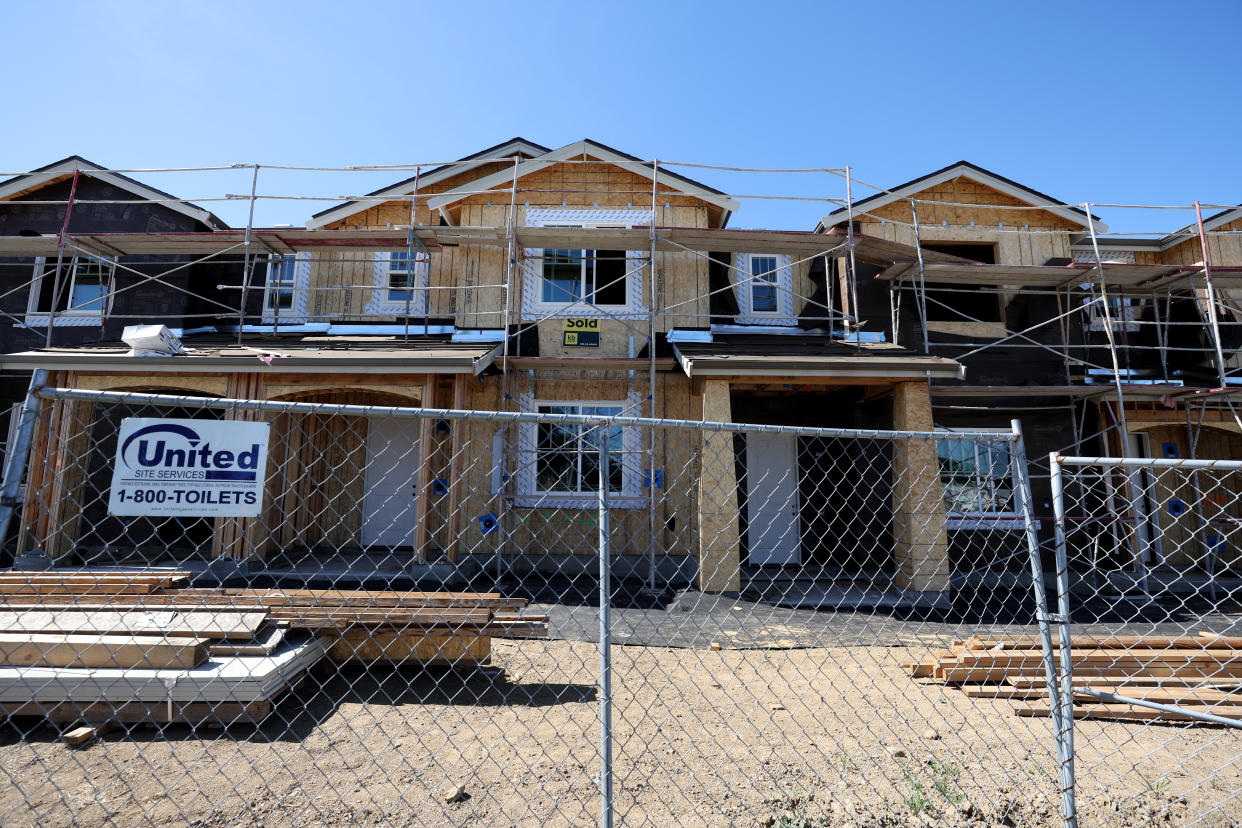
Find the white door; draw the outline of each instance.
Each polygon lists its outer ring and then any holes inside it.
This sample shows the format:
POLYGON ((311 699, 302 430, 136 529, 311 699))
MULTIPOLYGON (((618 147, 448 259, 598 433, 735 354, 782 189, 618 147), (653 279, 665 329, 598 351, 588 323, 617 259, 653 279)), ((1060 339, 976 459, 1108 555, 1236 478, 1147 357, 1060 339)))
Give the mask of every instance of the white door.
MULTIPOLYGON (((1153 508, 1154 496, 1152 475, 1148 469, 1132 468, 1127 473, 1129 500, 1134 509, 1135 540, 1140 562, 1149 565, 1156 565, 1162 558, 1157 510, 1153 508)), ((1128 433, 1128 450, 1131 457, 1150 458, 1150 436, 1145 432, 1128 433)))
POLYGON ((367 464, 364 475, 365 486, 361 533, 363 546, 413 546, 416 515, 415 506, 419 459, 418 444, 418 421, 383 418, 370 420, 367 435, 367 464))
POLYGON ((751 433, 746 436, 747 532, 750 565, 801 563, 801 536, 799 510, 799 486, 797 462, 797 439, 796 435, 751 433))

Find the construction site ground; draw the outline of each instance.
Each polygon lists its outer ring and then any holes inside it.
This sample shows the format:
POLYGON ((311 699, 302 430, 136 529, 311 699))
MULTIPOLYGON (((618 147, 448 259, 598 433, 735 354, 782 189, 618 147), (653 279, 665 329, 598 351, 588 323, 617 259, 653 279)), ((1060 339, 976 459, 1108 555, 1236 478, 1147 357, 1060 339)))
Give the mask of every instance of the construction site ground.
MULTIPOLYGON (((1014 717, 1007 699, 974 699, 936 682, 910 678, 900 662, 924 657, 958 629, 941 621, 864 613, 795 611, 722 598, 685 605, 683 594, 672 606, 614 609, 613 677, 617 824, 894 826, 919 824, 1044 825, 1056 822, 1059 803, 1050 719, 1014 717)), ((590 607, 551 605, 552 640, 495 640, 491 666, 472 669, 319 665, 261 726, 133 728, 113 731, 78 751, 63 745, 58 728, 26 719, 6 724, 0 742, 0 767, 13 783, 0 792, 0 812, 6 825, 185 823, 200 825, 589 825, 598 822, 599 677, 598 616, 590 607), (460 784, 459 800, 446 804, 445 791, 460 784)), ((1187 824, 1230 825, 1242 820, 1242 761, 1235 736, 1214 726, 1077 721, 1078 794, 1084 825, 1187 824)), ((1030 631, 1029 625, 1005 623, 1005 631, 1030 631)))

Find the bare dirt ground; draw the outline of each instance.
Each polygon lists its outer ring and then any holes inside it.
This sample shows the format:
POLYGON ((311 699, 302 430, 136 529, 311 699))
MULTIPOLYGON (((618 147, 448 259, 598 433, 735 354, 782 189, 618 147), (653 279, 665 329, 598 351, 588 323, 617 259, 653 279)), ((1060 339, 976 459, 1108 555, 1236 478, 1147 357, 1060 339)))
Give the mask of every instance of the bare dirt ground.
MULTIPOLYGON (((600 737, 597 646, 587 641, 497 641, 491 667, 467 672, 410 668, 318 668, 262 726, 137 728, 113 733, 79 751, 63 746, 55 729, 28 719, 11 722, 0 743, 0 823, 6 826, 78 824, 543 826, 597 824, 600 737), (465 790, 454 802, 445 796, 457 784, 465 790)), ((899 662, 927 651, 884 647, 724 650, 620 646, 614 648, 615 797, 617 825, 785 826, 1046 825, 1058 823, 1059 796, 1050 720, 1015 718, 1006 700, 970 700, 954 689, 908 678, 899 662)), ((1235 825, 1242 821, 1242 739, 1220 728, 1079 721, 1077 730, 1081 825, 1235 825)))

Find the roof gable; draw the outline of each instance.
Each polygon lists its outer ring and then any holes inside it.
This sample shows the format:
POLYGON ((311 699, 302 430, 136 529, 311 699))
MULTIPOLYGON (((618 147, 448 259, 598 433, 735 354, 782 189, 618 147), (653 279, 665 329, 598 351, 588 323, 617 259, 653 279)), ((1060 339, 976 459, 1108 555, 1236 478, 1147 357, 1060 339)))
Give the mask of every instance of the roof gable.
MULTIPOLYGON (((550 152, 548 148, 520 137, 515 138, 464 157, 453 163, 440 166, 367 194, 368 197, 388 197, 397 198, 412 193, 416 179, 420 186, 428 186, 468 171, 493 161, 510 160, 514 157, 534 158, 550 152)), ((375 206, 376 202, 349 200, 314 214, 306 225, 308 229, 318 229, 375 206)))
MULTIPOLYGON (((606 164, 615 164, 638 176, 652 180, 653 174, 650 164, 635 157, 590 140, 582 139, 517 165, 516 174, 518 178, 537 172, 557 162, 580 156, 586 156, 606 164)), ((451 204, 483 190, 499 187, 513 180, 516 171, 504 170, 432 197, 428 201, 429 209, 442 210, 451 204)), ((661 170, 660 177, 676 181, 681 192, 701 199, 719 207, 723 212, 721 226, 727 223, 728 215, 738 208, 738 203, 720 191, 674 173, 661 170)))
MULTIPOLYGON (((1089 226, 1088 214, 1080 208, 1069 207, 1047 195, 964 160, 904 183, 894 188, 853 202, 854 212, 873 210, 900 200, 907 200, 922 191, 959 178, 964 177, 985 185, 1020 201, 1040 208, 1065 220, 1085 228, 1089 226)), ((845 222, 850 212, 847 207, 842 207, 823 217, 816 229, 821 232, 827 228, 845 222)), ((1097 232, 1105 232, 1108 228, 1092 215, 1097 232)))
POLYGON ((227 229, 227 225, 210 212, 189 202, 178 200, 176 196, 149 186, 129 177, 106 169, 80 156, 74 155, 24 174, 15 176, 0 183, 0 201, 6 201, 49 185, 79 172, 133 194, 141 199, 161 202, 161 206, 200 222, 212 229, 227 229))

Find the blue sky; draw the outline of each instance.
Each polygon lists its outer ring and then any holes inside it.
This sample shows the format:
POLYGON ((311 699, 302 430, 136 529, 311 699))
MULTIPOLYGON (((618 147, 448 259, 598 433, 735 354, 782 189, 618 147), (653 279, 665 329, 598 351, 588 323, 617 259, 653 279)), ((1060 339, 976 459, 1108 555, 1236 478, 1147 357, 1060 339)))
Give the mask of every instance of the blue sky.
MULTIPOLYGON (((862 180, 888 187, 964 158, 1063 200, 1155 204, 1242 203, 1242 165, 1239 161, 1242 3, 1076 3, 830 2, 430 3, 380 2, 97 2, 12 4, 3 13, 10 37, 0 165, 5 173, 29 169, 74 153, 115 168, 261 163, 323 166, 429 162, 457 158, 516 135, 553 147, 587 136, 644 158, 762 167, 852 167, 862 180)), ((827 174, 766 175, 684 171, 731 193, 843 198, 843 180, 827 174)), ((332 197, 369 191, 405 175, 263 172, 260 192, 332 197)), ((249 192, 248 172, 140 174, 149 183, 190 199, 249 192)), ((810 229, 828 206, 809 202, 745 201, 734 225, 810 229)), ((1171 230, 1190 219, 1186 212, 1101 210, 1115 232, 1171 230)), ((299 224, 331 202, 264 202, 258 222, 299 224)), ((206 204, 232 224, 245 224, 244 204, 206 204)))

